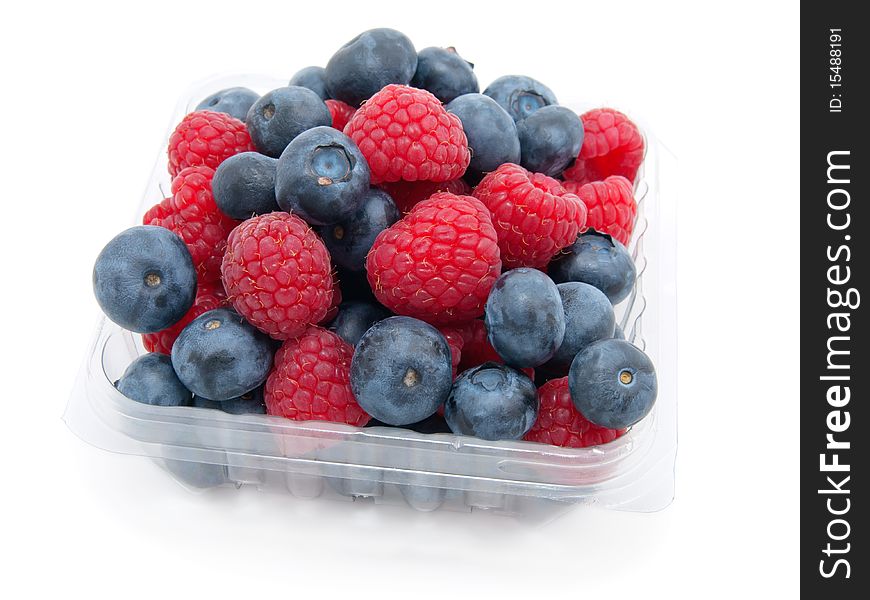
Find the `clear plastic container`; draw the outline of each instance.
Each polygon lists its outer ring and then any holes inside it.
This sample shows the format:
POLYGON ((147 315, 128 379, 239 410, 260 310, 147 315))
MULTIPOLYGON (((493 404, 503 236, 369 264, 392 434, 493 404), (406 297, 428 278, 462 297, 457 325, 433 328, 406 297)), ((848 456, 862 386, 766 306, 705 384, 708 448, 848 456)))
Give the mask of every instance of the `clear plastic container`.
MULTIPOLYGON (((638 221, 629 248, 639 269, 634 293, 616 307, 617 319, 628 339, 647 352, 657 367, 659 394, 654 410, 623 437, 600 447, 574 449, 517 441, 492 442, 448 434, 421 434, 396 428, 361 428, 326 422, 301 422, 261 415, 235 416, 211 409, 149 406, 127 399, 112 386, 132 360, 145 352, 139 335, 125 331, 105 318, 99 318, 64 416, 69 428, 85 441, 109 451, 150 457, 191 490, 251 486, 306 498, 329 497, 406 504, 420 510, 448 509, 461 510, 484 509, 504 515, 547 515, 571 505, 590 504, 622 510, 653 511, 666 507, 673 498, 677 436, 675 246, 675 198, 662 187, 663 172, 673 172, 674 159, 647 130, 647 155, 637 183, 638 221)), ((191 89, 177 107, 171 121, 172 127, 204 97, 225 87, 245 86, 261 93, 287 83, 270 78, 246 75, 215 78, 191 89)), ((170 182, 163 148, 135 216, 137 224, 145 210, 168 195, 170 182)), ((586 106, 565 103, 580 111, 586 106)))

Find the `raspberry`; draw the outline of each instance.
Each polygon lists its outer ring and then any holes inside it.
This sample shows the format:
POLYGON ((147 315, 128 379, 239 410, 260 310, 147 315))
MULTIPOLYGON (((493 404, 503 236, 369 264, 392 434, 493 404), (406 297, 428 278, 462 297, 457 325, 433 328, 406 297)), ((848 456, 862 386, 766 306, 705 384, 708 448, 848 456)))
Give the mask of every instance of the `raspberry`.
POLYGON ((150 352, 159 352, 167 355, 171 353, 172 346, 178 336, 185 327, 198 316, 208 311, 216 309, 225 305, 227 301, 223 288, 218 284, 200 284, 193 305, 179 322, 159 332, 148 334, 143 334, 142 338, 145 349, 150 352))
POLYGON ((171 188, 173 196, 148 210, 143 217, 143 224, 160 226, 172 230, 184 240, 190 252, 201 283, 213 283, 220 281, 220 265, 226 245, 226 238, 237 223, 223 214, 217 207, 213 198, 211 184, 214 172, 211 168, 202 166, 184 168, 173 180, 171 188))
MULTIPOLYGON (((476 319, 463 325, 459 328, 463 338, 460 360, 458 371, 461 372, 489 361, 504 364, 504 361, 498 354, 489 342, 484 321, 476 319)), ((534 381, 535 371, 531 368, 519 369, 534 381)))
POLYGON ((284 340, 301 335, 309 324, 320 322, 326 315, 332 302, 333 286, 329 255, 324 244, 302 219, 287 213, 275 212, 248 219, 231 232, 222 264, 222 273, 224 286, 235 309, 253 325, 274 338, 284 340))
POLYGON ((185 116, 170 136, 168 149, 170 174, 174 177, 185 167, 202 165, 215 169, 225 159, 235 154, 254 150, 246 125, 241 121, 225 113, 204 110, 194 112, 185 116))
POLYGON ((264 396, 268 414, 299 421, 308 420, 319 420, 344 423, 357 426, 364 426, 371 418, 358 404, 351 390, 350 381, 350 367, 354 348, 334 333, 313 325, 305 330, 299 338, 285 341, 275 356, 272 370, 266 380, 264 396))
POLYGON ((610 429, 596 425, 587 420, 575 407, 570 395, 567 377, 548 381, 538 389, 540 407, 537 419, 531 429, 525 436, 524 440, 566 447, 586 447, 608 443, 624 434, 626 429, 610 429))
POLYGON ((604 180, 583 184, 572 182, 565 182, 565 188, 575 192, 586 204, 588 211, 586 226, 602 233, 607 233, 624 245, 627 245, 632 233, 637 210, 637 204, 635 200, 631 183, 626 178, 619 176, 611 176, 604 180))
POLYGON ((465 335, 463 329, 458 327, 442 326, 439 329, 447 341, 451 354, 452 375, 455 380, 461 359, 463 346, 465 342, 465 335))
POLYGON ((602 108, 589 111, 580 116, 584 127, 584 141, 575 163, 562 174, 565 179, 584 183, 603 180, 609 176, 620 175, 633 182, 644 157, 644 140, 637 126, 622 113, 613 109, 602 108))
POLYGON ((519 166, 511 163, 506 163, 483 178, 472 194, 491 211, 503 262, 506 267, 525 267, 544 268, 555 254, 565 247, 573 243, 586 222, 586 208, 578 196, 569 192, 556 180, 539 173, 531 173, 519 166))
POLYGON ((327 313, 317 324, 326 324, 332 321, 337 316, 342 299, 341 289, 337 271, 333 271, 332 276, 332 291, 333 289, 332 299, 327 313))
POLYGON ((449 192, 456 195, 469 195, 472 189, 464 179, 460 178, 444 182, 418 181, 414 182, 407 182, 403 181, 381 184, 380 187, 389 194, 403 214, 407 213, 419 202, 428 198, 436 192, 449 192))
POLYGON ((325 103, 332 117, 332 127, 340 131, 343 131, 347 123, 356 111, 355 108, 339 100, 331 99, 327 99, 325 103))
POLYGON ((442 182, 458 178, 463 175, 470 162, 468 143, 459 118, 447 112, 439 100, 429 92, 403 85, 392 84, 384 87, 357 110, 344 129, 344 133, 353 139, 365 157, 371 170, 371 183, 424 180, 442 182))
POLYGON ((378 235, 367 258, 366 265, 369 282, 378 301, 397 314, 411 316, 438 325, 465 321, 482 315, 487 297, 501 269, 496 233, 486 208, 473 197, 438 193, 419 204, 405 217, 378 235))

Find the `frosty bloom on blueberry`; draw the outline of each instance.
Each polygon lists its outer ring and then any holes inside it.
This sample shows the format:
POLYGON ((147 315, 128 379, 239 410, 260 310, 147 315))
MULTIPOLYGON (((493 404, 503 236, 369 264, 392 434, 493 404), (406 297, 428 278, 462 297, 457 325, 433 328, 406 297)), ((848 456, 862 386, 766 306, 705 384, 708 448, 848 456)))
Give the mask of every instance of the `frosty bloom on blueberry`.
MULTIPOLYGON (((551 88, 525 74, 499 77, 481 92, 473 67, 450 46, 419 50, 399 31, 383 28, 367 30, 340 47, 324 66, 304 66, 271 91, 232 86, 195 100, 197 109, 182 118, 168 140, 169 197, 157 196, 138 225, 108 242, 94 264, 93 287, 100 308, 118 327, 141 334, 146 353, 130 363, 115 387, 135 402, 177 411, 199 411, 203 419, 282 419, 339 423, 346 427, 375 427, 352 435, 391 436, 399 427, 425 435, 473 436, 492 443, 513 440, 575 448, 607 444, 626 434, 653 409, 659 388, 652 360, 624 337, 641 340, 636 300, 643 297, 633 256, 640 251, 636 189, 646 148, 641 130, 622 112, 602 107, 580 114, 559 104, 551 88)), ((227 466, 181 461, 167 455, 165 465, 195 488, 222 485, 232 476, 227 466)), ((430 510, 446 500, 444 490, 404 482, 398 487, 410 503, 430 510)), ((384 483, 328 477, 334 489, 349 496, 383 494, 384 483)), ((407 469, 438 470, 429 457, 409 461, 407 469)), ((377 452, 368 446, 356 458, 379 468, 377 452)))

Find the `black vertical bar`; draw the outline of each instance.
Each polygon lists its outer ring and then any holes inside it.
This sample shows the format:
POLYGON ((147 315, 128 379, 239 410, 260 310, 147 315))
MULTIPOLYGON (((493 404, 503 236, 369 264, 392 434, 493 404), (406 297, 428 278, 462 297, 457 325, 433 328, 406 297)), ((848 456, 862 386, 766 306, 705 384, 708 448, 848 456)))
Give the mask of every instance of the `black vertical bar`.
POLYGON ((857 490, 867 487, 866 453, 870 426, 867 421, 868 386, 864 379, 870 370, 862 293, 869 268, 866 251, 870 218, 868 189, 870 136, 867 114, 870 109, 866 81, 870 76, 867 49, 870 27, 859 14, 861 3, 829 2, 802 2, 801 43, 801 266, 801 346, 801 586, 808 598, 852 599, 870 597, 866 531, 867 496, 857 490))

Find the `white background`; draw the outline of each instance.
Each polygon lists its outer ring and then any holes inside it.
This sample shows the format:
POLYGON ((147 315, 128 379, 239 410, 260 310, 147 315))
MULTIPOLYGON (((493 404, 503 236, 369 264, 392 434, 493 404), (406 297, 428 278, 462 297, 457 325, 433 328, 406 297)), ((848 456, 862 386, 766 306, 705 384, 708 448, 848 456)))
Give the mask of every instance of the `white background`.
POLYGON ((798 8, 796 3, 541 2, 499 3, 408 1, 398 4, 282 1, 185 3, 152 1, 130 9, 123 3, 7 3, 0 14, 0 116, 0 221, 3 400, 0 422, 2 473, 2 581, 6 597, 172 598, 345 597, 553 598, 612 597, 679 598, 792 597, 797 596, 799 367, 798 8), (536 76, 561 94, 607 103, 642 117, 679 159, 680 444, 675 502, 661 513, 644 515, 578 509, 544 526, 484 515, 441 512, 430 514, 367 504, 301 500, 249 491, 198 496, 186 492, 145 459, 106 454, 74 438, 60 418, 97 312, 90 288, 92 261, 104 243, 128 224, 163 141, 175 100, 191 83, 215 73, 258 72, 286 77, 307 64, 324 64, 335 49, 361 30, 379 25, 407 32, 417 46, 453 45, 476 64, 482 84, 510 71, 536 76))

